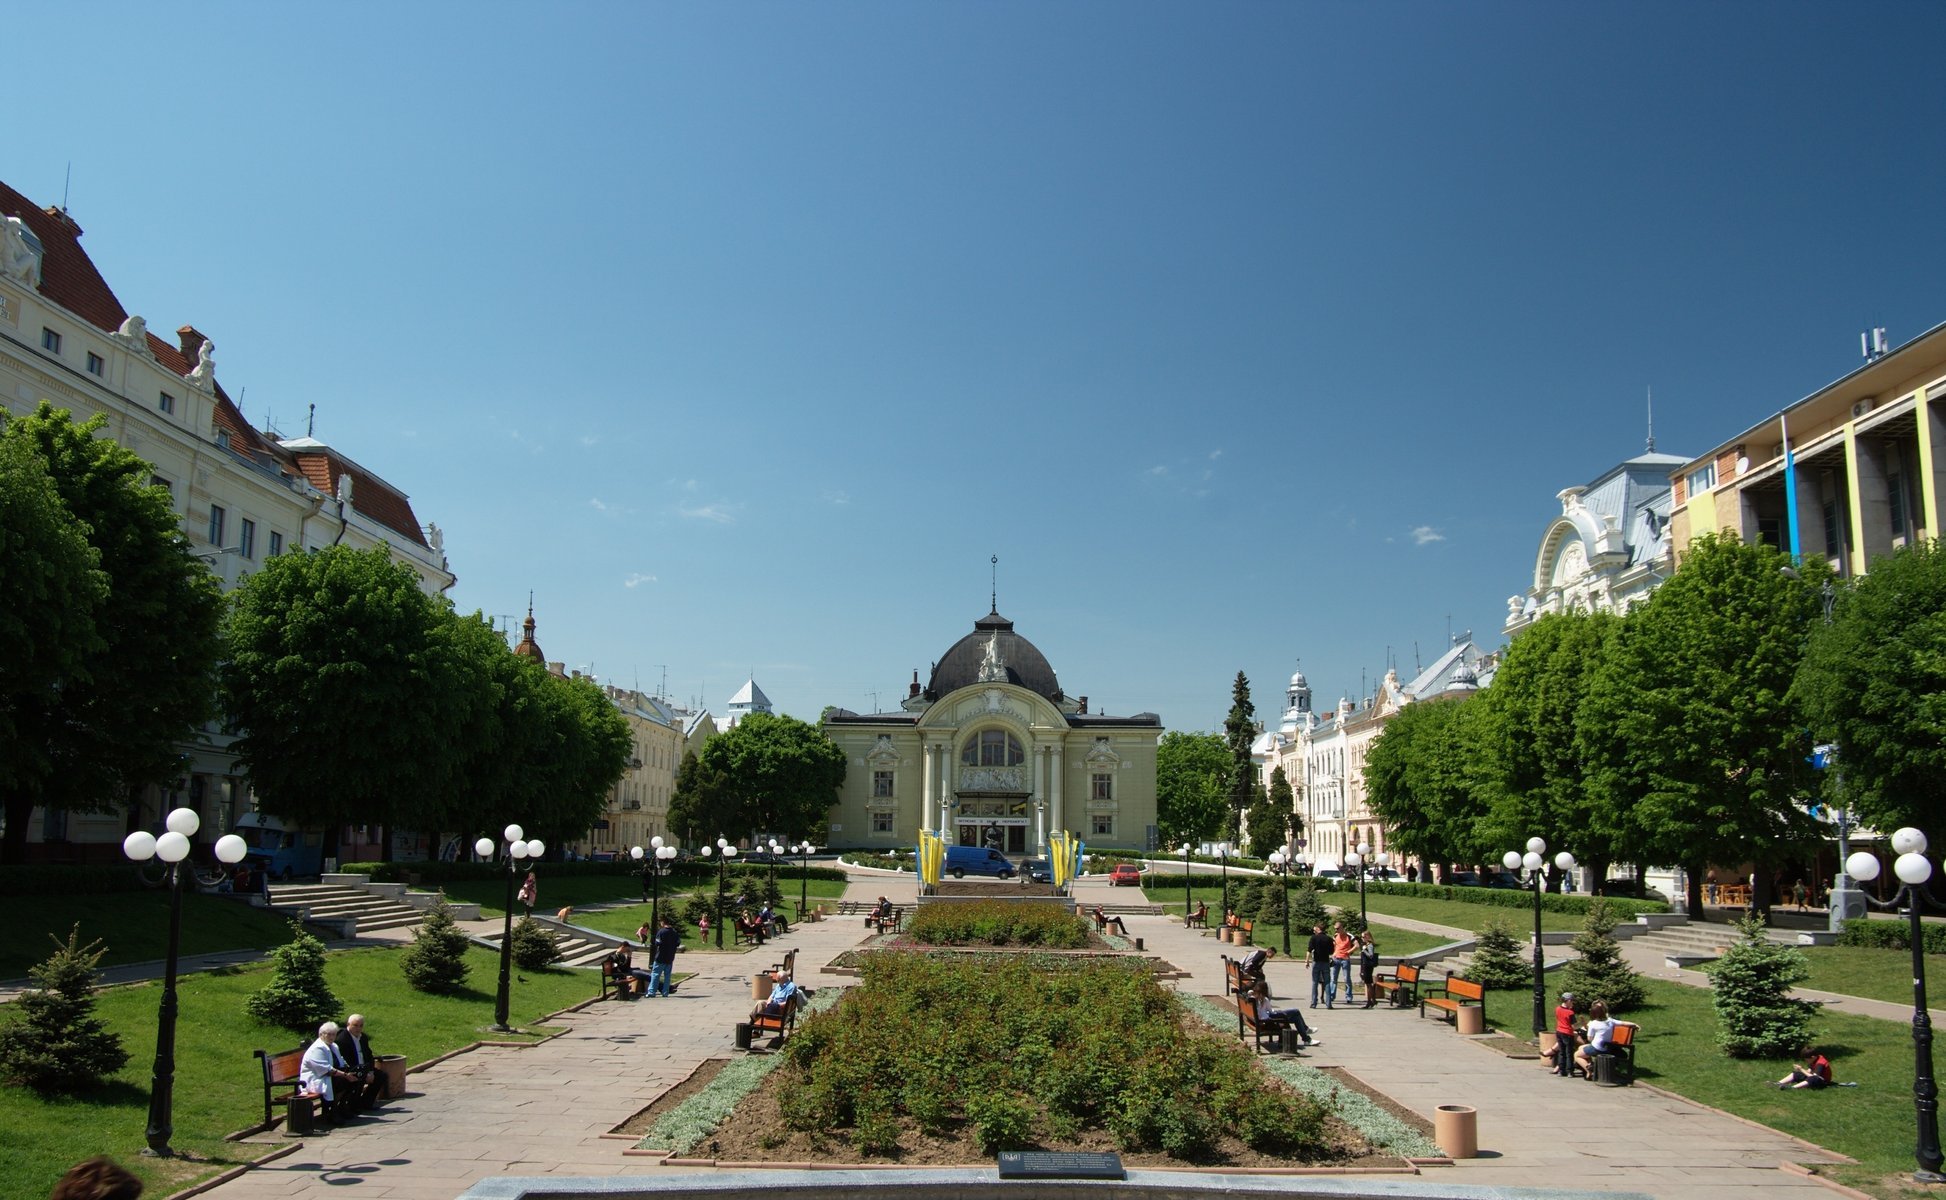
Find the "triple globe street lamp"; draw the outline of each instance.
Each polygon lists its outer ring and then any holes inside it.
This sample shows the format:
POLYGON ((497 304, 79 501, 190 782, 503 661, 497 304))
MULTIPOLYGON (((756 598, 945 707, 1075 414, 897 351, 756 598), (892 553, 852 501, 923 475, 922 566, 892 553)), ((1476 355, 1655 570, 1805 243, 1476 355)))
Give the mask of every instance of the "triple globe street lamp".
MULTIPOLYGON (((545 844, 539 839, 526 839, 522 827, 517 824, 509 824, 503 831, 504 860, 506 872, 506 895, 494 1023, 492 1028, 498 1031, 509 1031, 512 911, 515 903, 515 877, 525 860, 539 860, 545 852, 545 844)), ((480 837, 473 847, 480 857, 490 859, 496 848, 493 838, 480 837)))
POLYGON ((800 919, 808 913, 808 861, 815 848, 809 840, 791 847, 791 851, 801 856, 802 862, 800 878, 800 902, 798 907, 800 919))
POLYGON ((723 926, 726 917, 727 867, 737 853, 737 847, 722 836, 718 837, 714 848, 705 844, 698 853, 707 860, 714 854, 719 864, 719 882, 717 895, 715 929, 716 948, 720 950, 723 946, 723 926))
POLYGON ((1283 937, 1282 951, 1287 957, 1291 954, 1290 929, 1291 924, 1290 877, 1297 865, 1297 854, 1290 846, 1271 851, 1266 860, 1268 870, 1281 877, 1284 904, 1283 937))
MULTIPOLYGON (((144 1155, 166 1157, 171 1155, 175 1031, 178 1016, 177 973, 180 938, 181 900, 186 878, 204 887, 221 881, 226 871, 220 867, 212 877, 199 874, 188 860, 192 847, 190 839, 200 828, 200 818, 192 808, 173 809, 165 819, 165 832, 159 837, 142 830, 128 835, 121 846, 126 857, 141 864, 157 858, 165 864, 165 883, 170 893, 168 935, 163 989, 158 1012, 158 1027, 144 1155)), ((248 849, 243 837, 230 833, 218 839, 213 850, 224 867, 242 861, 248 849)))
POLYGON ((630 852, 631 858, 640 864, 652 905, 649 923, 652 929, 658 928, 659 894, 659 880, 663 873, 671 867, 678 854, 676 846, 665 844, 663 837, 657 835, 650 838, 650 847, 634 846, 630 852))
POLYGON ((1360 841, 1355 849, 1344 856, 1346 864, 1358 870, 1359 891, 1361 910, 1361 925, 1366 919, 1366 894, 1365 887, 1367 862, 1381 869, 1388 866, 1391 860, 1389 853, 1380 852, 1374 857, 1370 844, 1360 841))
MULTIPOLYGON (((1902 886, 1891 900, 1882 902, 1865 895, 1861 896, 1871 907, 1893 912, 1903 903, 1908 913, 1914 999, 1912 1025, 1915 1060, 1914 1092, 1917 1130, 1915 1181, 1923 1183, 1946 1183, 1946 1175, 1941 1175, 1942 1155, 1938 1129, 1938 1091, 1933 1074, 1931 1047, 1932 1036, 1926 995, 1925 960, 1920 904, 1936 910, 1946 908, 1925 887, 1933 872, 1926 854, 1928 843, 1922 831, 1907 826, 1893 833, 1890 844, 1898 855, 1892 869, 1902 886)), ((1881 868, 1876 855, 1861 851, 1851 854, 1844 864, 1848 875, 1862 883, 1870 883, 1879 876, 1881 868)))
MULTIPOLYGON (((1533 948, 1534 982, 1532 1024, 1537 1038, 1550 1028, 1547 1018, 1544 953, 1542 939, 1542 893, 1545 887, 1546 843, 1540 836, 1528 839, 1526 854, 1510 850, 1502 856, 1503 866, 1517 876, 1524 867, 1534 890, 1534 931, 1533 948)), ((1570 852, 1561 851, 1554 858, 1554 865, 1564 873, 1573 870, 1576 862, 1570 852)))

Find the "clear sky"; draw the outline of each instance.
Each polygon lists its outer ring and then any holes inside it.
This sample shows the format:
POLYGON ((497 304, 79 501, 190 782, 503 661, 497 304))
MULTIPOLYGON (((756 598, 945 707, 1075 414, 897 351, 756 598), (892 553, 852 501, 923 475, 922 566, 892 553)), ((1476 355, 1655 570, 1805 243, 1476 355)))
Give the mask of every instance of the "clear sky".
POLYGON ((531 588, 548 656, 718 710, 750 670, 784 712, 887 706, 988 608, 989 556, 999 555, 999 609, 1048 655, 1066 690, 1111 713, 1158 711, 1171 729, 1218 729, 1239 668, 1273 721, 1297 657, 1325 707, 1396 658, 1404 675, 1463 628, 1495 646, 1507 596, 1525 587, 1556 494, 1643 450, 1645 389, 1654 388, 1657 449, 1697 454, 1858 365, 1857 332, 1882 324, 1896 344, 1946 318, 1946 95, 1937 69, 1946 13, 1942 3, 926 3, 658 4, 38 5, 11 14, 1 178, 42 204, 68 201, 107 280, 158 332, 191 322, 215 339, 219 377, 253 420, 298 436, 314 403, 317 435, 410 493, 420 519, 445 528, 461 609, 520 615, 531 588))

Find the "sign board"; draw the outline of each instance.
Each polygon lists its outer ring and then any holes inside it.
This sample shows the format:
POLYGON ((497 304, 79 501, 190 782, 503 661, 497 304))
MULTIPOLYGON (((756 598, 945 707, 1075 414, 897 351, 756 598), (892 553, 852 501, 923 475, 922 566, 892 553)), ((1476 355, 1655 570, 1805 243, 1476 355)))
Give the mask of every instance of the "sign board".
POLYGON ((1123 1180, 1127 1176, 1117 1153, 1015 1151, 1003 1151, 996 1156, 1000 1179, 1039 1179, 1070 1178, 1123 1180))

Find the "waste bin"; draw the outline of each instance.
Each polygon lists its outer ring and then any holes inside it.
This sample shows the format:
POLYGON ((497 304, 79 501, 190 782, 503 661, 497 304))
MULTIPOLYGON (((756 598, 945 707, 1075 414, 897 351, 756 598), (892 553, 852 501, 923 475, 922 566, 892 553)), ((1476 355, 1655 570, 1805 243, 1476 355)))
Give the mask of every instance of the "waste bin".
POLYGON ((751 995, 753 1001, 759 1002, 768 1000, 776 983, 770 972, 760 972, 752 976, 751 995))
POLYGON ((1294 1055, 1298 1053, 1299 1045, 1299 1032, 1293 1027, 1286 1026, 1279 1031, 1280 1041, 1279 1052, 1284 1055, 1294 1055))
POLYGON ((312 1096, 301 1094, 292 1097, 288 1102, 286 1128, 287 1135, 300 1136, 314 1132, 315 1127, 316 1101, 312 1096))
POLYGON ((1435 1111, 1435 1142, 1446 1156, 1453 1159, 1471 1158, 1477 1156, 1478 1149, 1477 1132, 1477 1108, 1461 1105, 1438 1105, 1435 1111))
POLYGON ((402 1097, 406 1092, 407 1070, 407 1061, 404 1055, 378 1055, 375 1062, 385 1078, 386 1085, 384 1094, 387 1099, 402 1097))
POLYGON ((1485 1032, 1484 1012, 1482 1005, 1462 1005, 1456 1011, 1456 1028, 1461 1035, 1477 1035, 1485 1032))
POLYGON ((736 1049, 742 1051, 750 1051, 752 1042, 752 1028, 749 1022, 737 1022, 734 1027, 734 1044, 736 1049))
POLYGON ((1592 1082, 1602 1086, 1615 1087, 1622 1086, 1616 1075, 1616 1055, 1597 1052, 1589 1057, 1592 1082))

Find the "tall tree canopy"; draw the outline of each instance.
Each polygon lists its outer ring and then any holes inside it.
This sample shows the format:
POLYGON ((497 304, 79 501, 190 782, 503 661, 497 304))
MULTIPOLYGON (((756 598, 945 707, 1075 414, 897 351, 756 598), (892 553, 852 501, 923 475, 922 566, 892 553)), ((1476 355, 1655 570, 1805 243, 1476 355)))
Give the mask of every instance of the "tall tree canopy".
POLYGON ((1780 572, 1789 559, 1773 548, 1710 534, 1693 541, 1677 572, 1626 618, 1620 636, 1594 673, 1578 719, 1578 738, 1591 773, 1590 791, 1611 812, 1625 813, 1641 860, 1688 867, 1691 911, 1701 911, 1701 872, 1708 863, 1746 861, 1773 866, 1802 851, 1816 835, 1812 821, 1794 802, 1814 782, 1808 774, 1809 739, 1787 696, 1819 607, 1813 579, 1795 580, 1780 572))
POLYGON ((1222 736, 1212 733, 1171 732, 1163 734, 1157 748, 1157 791, 1158 825, 1166 847, 1174 847, 1215 837, 1224 826, 1227 811, 1232 759, 1222 736))
POLYGON ((1250 751, 1257 733, 1249 682, 1243 671, 1239 670, 1233 683, 1233 702, 1225 721, 1225 739, 1232 761, 1229 783, 1229 811, 1225 833, 1227 840, 1235 841, 1239 837, 1244 812, 1251 806, 1258 783, 1250 751))
POLYGON ((1593 672, 1608 653, 1622 622, 1612 614, 1567 613, 1546 615, 1516 637, 1495 674, 1492 685, 1469 703, 1478 704, 1481 763, 1487 781, 1489 808, 1479 829, 1483 841, 1509 849, 1521 848, 1531 836, 1543 836, 1552 851, 1570 850, 1599 882, 1606 879, 1608 864, 1630 857, 1629 826, 1623 812, 1598 801, 1589 791, 1576 727, 1593 672))
POLYGON ((1487 855, 1480 825, 1487 812, 1479 749, 1483 711, 1477 699, 1424 701, 1406 705, 1385 726, 1368 751, 1364 767, 1367 804, 1388 830, 1388 842, 1398 854, 1418 857, 1428 865, 1480 861, 1487 855))
POLYGON ((458 660, 441 603, 425 593, 416 574, 379 546, 364 551, 335 546, 313 554, 293 553, 270 558, 236 590, 229 630, 229 656, 222 669, 225 704, 237 738, 235 748, 266 811, 299 824, 333 827, 346 823, 416 824, 439 812, 469 744, 454 731, 480 729, 483 696, 475 675, 458 660))
POLYGON ((1294 810, 1294 791, 1281 765, 1273 769, 1269 787, 1256 786, 1252 804, 1248 811, 1245 825, 1248 841, 1248 853, 1256 857, 1266 857, 1270 852, 1283 846, 1302 829, 1294 810))
POLYGON ((667 817, 669 828, 682 845, 697 846, 719 833, 734 827, 731 821, 731 803, 726 782, 721 772, 705 765, 695 752, 687 752, 682 759, 671 796, 667 817))
MULTIPOLYGON (((1946 550, 1934 539, 1873 562, 1869 574, 1834 590, 1830 623, 1815 625, 1793 691, 1819 740, 1837 742, 1842 781, 1844 795, 1832 797, 1850 803, 1867 823, 1888 831, 1905 824, 1946 833, 1946 550)), ((1826 795, 1835 792, 1836 778, 1829 778, 1826 795)))
POLYGON ((0 859, 20 861, 33 806, 99 812, 123 803, 144 784, 167 784, 182 774, 181 744, 213 711, 213 676, 222 603, 216 578, 191 552, 166 489, 151 485, 153 467, 132 453, 97 435, 107 422, 101 415, 79 424, 44 401, 35 412, 0 426, 0 439, 31 449, 71 518, 85 529, 108 588, 93 612, 94 638, 87 651, 74 658, 56 694, 13 703, 9 719, 16 745, 31 748, 14 767, 5 795, 7 826, 0 859))
POLYGON ((845 778, 846 762, 843 752, 818 728, 789 716, 759 712, 746 715, 734 727, 707 741, 700 756, 699 770, 720 780, 715 813, 696 813, 694 819, 706 822, 697 835, 706 840, 719 833, 733 838, 762 833, 801 838, 824 835, 829 811, 845 778), (711 830, 706 820, 714 814, 719 827, 711 830))

